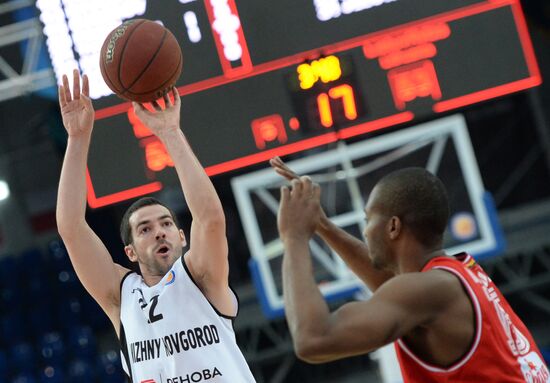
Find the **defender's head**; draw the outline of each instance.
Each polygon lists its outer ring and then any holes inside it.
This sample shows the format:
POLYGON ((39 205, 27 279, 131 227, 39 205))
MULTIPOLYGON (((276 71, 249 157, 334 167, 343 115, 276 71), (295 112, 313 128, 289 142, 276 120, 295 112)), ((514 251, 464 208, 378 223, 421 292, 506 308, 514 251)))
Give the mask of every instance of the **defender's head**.
POLYGON ((449 205, 446 190, 441 180, 423 168, 406 168, 389 173, 377 183, 368 199, 365 209, 367 224, 364 234, 368 244, 369 252, 375 266, 382 268, 394 265, 397 249, 397 244, 405 245, 398 248, 406 250, 406 243, 413 241, 422 248, 431 251, 441 248, 445 229, 449 218, 449 205))

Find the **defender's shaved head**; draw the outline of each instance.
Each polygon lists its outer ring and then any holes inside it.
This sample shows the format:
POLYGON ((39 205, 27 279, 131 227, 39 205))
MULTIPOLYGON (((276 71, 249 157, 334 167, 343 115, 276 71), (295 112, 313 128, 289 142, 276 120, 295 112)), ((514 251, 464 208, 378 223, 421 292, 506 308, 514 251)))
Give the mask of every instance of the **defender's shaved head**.
POLYGON ((426 246, 432 246, 441 244, 443 236, 449 217, 449 205, 446 190, 441 180, 423 168, 414 167, 395 171, 382 178, 376 185, 378 189, 376 205, 386 215, 399 217, 420 243, 426 246))

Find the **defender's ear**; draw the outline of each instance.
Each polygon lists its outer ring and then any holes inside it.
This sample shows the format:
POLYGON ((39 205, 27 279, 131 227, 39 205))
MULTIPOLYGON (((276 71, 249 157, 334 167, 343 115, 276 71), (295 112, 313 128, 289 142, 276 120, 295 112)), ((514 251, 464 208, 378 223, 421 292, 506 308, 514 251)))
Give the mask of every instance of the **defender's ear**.
POLYGON ((395 216, 392 216, 389 221, 388 224, 388 232, 390 239, 394 240, 398 238, 402 230, 402 222, 399 217, 395 216))

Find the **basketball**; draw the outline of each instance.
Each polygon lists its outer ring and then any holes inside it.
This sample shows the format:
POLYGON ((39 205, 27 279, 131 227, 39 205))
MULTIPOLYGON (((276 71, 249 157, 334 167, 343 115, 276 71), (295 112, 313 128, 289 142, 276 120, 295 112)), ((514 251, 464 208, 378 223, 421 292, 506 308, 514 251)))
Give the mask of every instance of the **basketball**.
POLYGON ((167 29, 154 21, 143 19, 133 19, 125 22, 109 33, 102 46, 100 53, 100 69, 104 80, 111 90, 123 99, 139 102, 151 102, 165 95, 175 84, 181 74, 182 66, 182 53, 178 42, 172 33, 167 29))

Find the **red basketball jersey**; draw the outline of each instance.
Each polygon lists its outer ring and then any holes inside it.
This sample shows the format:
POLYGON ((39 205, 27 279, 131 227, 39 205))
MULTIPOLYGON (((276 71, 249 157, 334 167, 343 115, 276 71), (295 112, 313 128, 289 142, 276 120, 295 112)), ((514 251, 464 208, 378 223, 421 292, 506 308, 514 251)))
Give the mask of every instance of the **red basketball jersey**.
POLYGON ((458 382, 485 382, 550 383, 550 375, 539 350, 527 328, 511 308, 501 293, 483 270, 470 255, 463 253, 453 257, 438 257, 431 260, 421 271, 436 269, 445 270, 457 276, 464 286, 473 305, 475 317, 475 334, 471 347, 460 360, 451 366, 445 368, 432 365, 423 361, 410 350, 402 339, 398 340, 395 345, 398 358, 405 383, 458 382))

